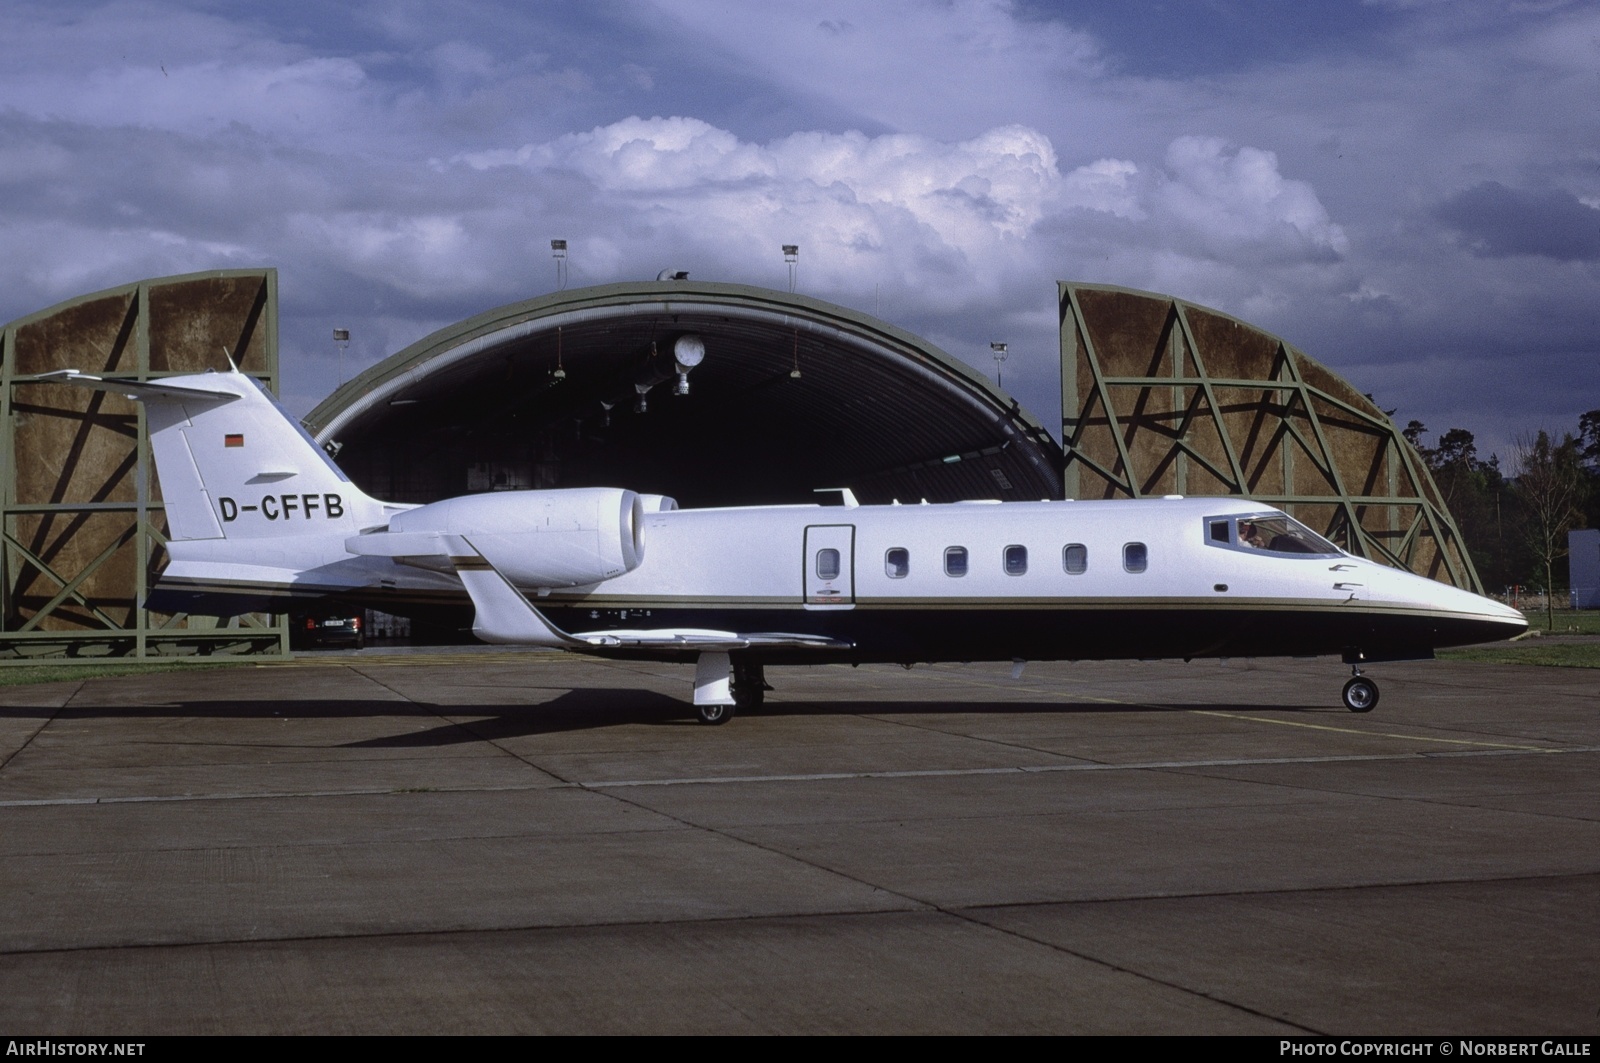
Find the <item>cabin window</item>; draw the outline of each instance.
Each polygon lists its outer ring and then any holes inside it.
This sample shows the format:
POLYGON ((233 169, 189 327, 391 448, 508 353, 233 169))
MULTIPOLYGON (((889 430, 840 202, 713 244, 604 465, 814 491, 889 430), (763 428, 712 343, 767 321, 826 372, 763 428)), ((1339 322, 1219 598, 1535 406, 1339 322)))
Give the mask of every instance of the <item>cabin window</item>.
POLYGON ((909 550, 905 548, 890 548, 885 555, 885 572, 888 577, 896 579, 905 578, 909 572, 909 550))
POLYGON ((1225 520, 1210 521, 1209 528, 1211 541, 1219 543, 1230 543, 1229 528, 1229 522, 1225 520))
POLYGON ((1123 562, 1125 570, 1131 573, 1141 573, 1147 570, 1148 553, 1146 545, 1142 543, 1126 543, 1123 549, 1123 562))
POLYGON ((947 548, 945 552, 945 571, 948 576, 961 577, 967 575, 968 565, 968 550, 964 547, 956 546, 947 548))
POLYGON ((820 580, 833 580, 839 578, 841 555, 839 549, 825 548, 818 551, 816 557, 816 574, 820 580))
POLYGON ((1004 555, 1004 569, 1007 575, 1018 576, 1025 574, 1028 566, 1028 558, 1026 546, 1012 545, 1005 548, 1004 555))
POLYGON ((1087 549, 1085 544, 1069 544, 1064 548, 1063 555, 1064 568, 1067 573, 1075 575, 1085 573, 1087 566, 1087 549))

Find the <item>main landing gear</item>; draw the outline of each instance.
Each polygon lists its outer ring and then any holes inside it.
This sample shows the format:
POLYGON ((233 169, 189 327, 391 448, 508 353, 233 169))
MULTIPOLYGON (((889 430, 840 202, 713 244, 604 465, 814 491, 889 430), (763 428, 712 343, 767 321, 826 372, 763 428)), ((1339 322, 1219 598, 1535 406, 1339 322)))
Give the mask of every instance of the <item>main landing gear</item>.
POLYGON ((1355 713, 1366 713, 1375 708, 1379 700, 1379 689, 1375 682, 1362 674, 1358 666, 1353 666, 1351 679, 1343 686, 1342 697, 1343 703, 1348 710, 1355 713))
POLYGON ((732 718, 736 710, 753 711, 761 706, 766 691, 772 689, 766 682, 762 663, 722 652, 705 652, 696 660, 695 703, 697 717, 703 724, 720 725, 732 718))
POLYGON ((746 711, 757 710, 764 702, 765 691, 773 689, 765 680, 763 665, 757 661, 746 661, 735 657, 732 668, 732 694, 739 709, 746 711))

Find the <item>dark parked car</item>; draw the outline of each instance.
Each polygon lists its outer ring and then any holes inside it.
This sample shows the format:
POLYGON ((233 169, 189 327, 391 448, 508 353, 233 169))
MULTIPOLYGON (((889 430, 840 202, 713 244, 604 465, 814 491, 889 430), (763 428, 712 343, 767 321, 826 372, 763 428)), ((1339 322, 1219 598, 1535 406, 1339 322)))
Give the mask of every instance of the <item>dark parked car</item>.
POLYGON ((365 638, 362 616, 358 613, 337 613, 333 614, 309 614, 297 619, 293 629, 298 638, 299 648, 348 647, 359 649, 363 647, 365 638))

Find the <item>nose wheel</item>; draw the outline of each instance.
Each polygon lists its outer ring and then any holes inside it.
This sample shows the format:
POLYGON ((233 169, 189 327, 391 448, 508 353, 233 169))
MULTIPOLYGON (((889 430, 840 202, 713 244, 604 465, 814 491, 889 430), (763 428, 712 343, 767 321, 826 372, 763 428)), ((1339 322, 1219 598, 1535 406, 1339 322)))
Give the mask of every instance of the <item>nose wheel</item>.
POLYGON ((1343 687, 1342 696, 1343 703, 1348 710, 1355 713, 1363 713, 1371 711, 1379 702, 1379 690, 1376 683, 1356 670, 1353 676, 1343 687))

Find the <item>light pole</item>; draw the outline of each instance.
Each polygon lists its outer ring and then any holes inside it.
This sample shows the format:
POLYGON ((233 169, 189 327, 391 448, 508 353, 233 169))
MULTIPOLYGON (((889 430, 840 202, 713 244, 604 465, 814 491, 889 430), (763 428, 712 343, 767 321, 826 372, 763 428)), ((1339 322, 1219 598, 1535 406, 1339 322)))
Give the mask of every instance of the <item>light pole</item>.
POLYGON ((558 291, 564 290, 567 280, 567 258, 568 242, 564 239, 551 239, 550 244, 553 259, 556 265, 556 279, 558 291))
POLYGON ((786 244, 781 246, 788 271, 788 289, 790 293, 795 293, 797 280, 797 262, 799 248, 797 244, 786 244))
POLYGON ((350 334, 348 329, 340 328, 334 328, 333 337, 338 353, 339 385, 344 384, 343 364, 344 350, 349 346, 350 334))
POLYGON ((997 387, 1003 387, 1002 378, 1002 367, 1007 358, 1008 344, 1004 342, 992 341, 990 346, 996 366, 996 381, 997 387))

